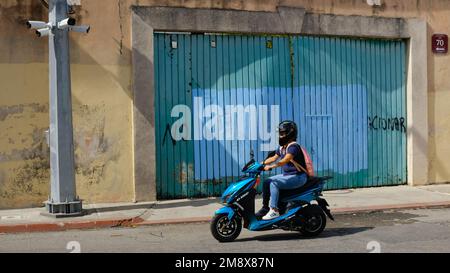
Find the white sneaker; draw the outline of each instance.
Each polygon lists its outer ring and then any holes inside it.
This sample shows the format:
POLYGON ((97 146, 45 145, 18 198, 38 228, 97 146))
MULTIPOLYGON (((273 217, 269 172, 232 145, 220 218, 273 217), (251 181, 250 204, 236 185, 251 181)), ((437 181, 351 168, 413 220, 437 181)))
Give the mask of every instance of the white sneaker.
POLYGON ((279 212, 274 210, 271 207, 269 211, 262 219, 265 220, 270 220, 276 218, 280 216, 279 212))

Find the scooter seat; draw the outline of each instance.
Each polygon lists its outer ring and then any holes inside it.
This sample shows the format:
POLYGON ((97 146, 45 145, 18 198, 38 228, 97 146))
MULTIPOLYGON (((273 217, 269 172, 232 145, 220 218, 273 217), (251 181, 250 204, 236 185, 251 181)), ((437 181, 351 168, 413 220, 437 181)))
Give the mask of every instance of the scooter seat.
POLYGON ((280 199, 285 198, 292 197, 300 194, 307 191, 308 190, 313 188, 319 183, 324 180, 323 178, 315 177, 309 177, 306 183, 302 186, 298 188, 287 190, 280 190, 280 199))

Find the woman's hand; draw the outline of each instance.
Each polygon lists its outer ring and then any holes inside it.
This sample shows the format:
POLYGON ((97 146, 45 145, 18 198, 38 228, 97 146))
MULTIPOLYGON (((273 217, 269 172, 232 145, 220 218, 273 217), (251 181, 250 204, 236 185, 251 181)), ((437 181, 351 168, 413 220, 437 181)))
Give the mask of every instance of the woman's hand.
POLYGON ((264 168, 264 171, 269 171, 277 166, 270 165, 266 165, 264 168))

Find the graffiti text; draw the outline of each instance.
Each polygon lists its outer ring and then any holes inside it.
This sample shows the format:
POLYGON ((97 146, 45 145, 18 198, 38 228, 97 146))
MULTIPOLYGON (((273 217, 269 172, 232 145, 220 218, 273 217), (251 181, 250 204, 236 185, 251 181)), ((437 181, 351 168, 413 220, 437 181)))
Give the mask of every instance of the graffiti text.
POLYGON ((374 130, 381 130, 388 131, 386 130, 395 131, 405 132, 407 131, 406 126, 406 119, 403 117, 396 117, 388 118, 380 117, 376 115, 377 116, 369 117, 368 119, 369 129, 374 130))

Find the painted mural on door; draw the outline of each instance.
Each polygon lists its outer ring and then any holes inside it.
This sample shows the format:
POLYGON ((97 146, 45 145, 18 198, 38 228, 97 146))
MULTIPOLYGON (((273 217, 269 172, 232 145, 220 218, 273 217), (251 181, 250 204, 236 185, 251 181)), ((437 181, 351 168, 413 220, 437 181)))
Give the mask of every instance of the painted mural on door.
MULTIPOLYGON (((299 142, 310 152, 318 175, 330 175, 335 178, 327 185, 327 189, 338 189, 406 183, 405 56, 405 46, 403 41, 389 41, 315 37, 166 34, 155 34, 156 113, 157 177, 158 198, 198 197, 220 195, 227 186, 241 175, 240 170, 250 157, 252 150, 257 160, 263 160, 267 152, 277 148, 276 126, 282 120, 294 120, 299 126, 299 142)), ((277 174, 280 170, 266 174, 277 174)))

